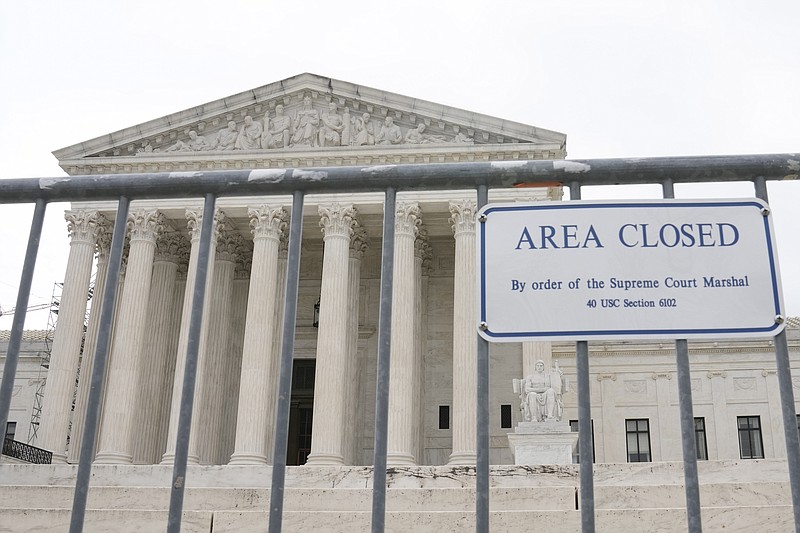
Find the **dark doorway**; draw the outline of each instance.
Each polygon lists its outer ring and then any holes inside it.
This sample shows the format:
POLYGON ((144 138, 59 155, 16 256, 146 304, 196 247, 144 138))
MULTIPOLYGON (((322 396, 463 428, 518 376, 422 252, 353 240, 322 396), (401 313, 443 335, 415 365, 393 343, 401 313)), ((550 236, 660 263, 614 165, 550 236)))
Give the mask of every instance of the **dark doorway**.
POLYGON ((298 359, 293 361, 293 367, 287 456, 287 465, 304 465, 311 450, 315 370, 315 359, 298 359))

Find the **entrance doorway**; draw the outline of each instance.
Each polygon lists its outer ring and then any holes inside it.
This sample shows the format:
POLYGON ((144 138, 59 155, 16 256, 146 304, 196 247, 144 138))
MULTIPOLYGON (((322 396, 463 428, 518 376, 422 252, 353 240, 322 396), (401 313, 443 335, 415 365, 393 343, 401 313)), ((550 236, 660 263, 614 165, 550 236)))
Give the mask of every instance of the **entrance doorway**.
POLYGON ((315 359, 298 359, 293 362, 292 384, 291 391, 289 427, 287 457, 287 465, 304 465, 311 450, 315 372, 315 359))

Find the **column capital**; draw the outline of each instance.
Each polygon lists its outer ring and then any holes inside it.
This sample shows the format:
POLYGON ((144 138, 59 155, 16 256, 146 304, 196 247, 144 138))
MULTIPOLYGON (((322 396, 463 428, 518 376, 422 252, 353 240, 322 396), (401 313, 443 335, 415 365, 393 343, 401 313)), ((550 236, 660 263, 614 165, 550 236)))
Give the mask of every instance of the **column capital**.
MULTIPOLYGON (((203 210, 199 208, 187 208, 186 211, 187 226, 189 230, 189 235, 192 242, 199 240, 202 224, 203 210)), ((214 219, 212 235, 212 244, 216 244, 220 230, 226 223, 227 218, 224 212, 220 209, 216 209, 214 215, 214 219)))
POLYGON ((351 204, 345 204, 334 203, 327 205, 320 205, 318 211, 320 218, 320 226, 325 239, 336 236, 350 238, 353 232, 353 228, 354 220, 357 214, 356 208, 351 204))
POLYGON ((415 257, 422 260, 423 271, 429 271, 430 269, 432 258, 432 250, 429 241, 429 237, 427 229, 424 227, 420 227, 419 232, 415 241, 415 257))
POLYGON ((455 236, 466 232, 471 233, 475 233, 475 221, 477 209, 477 204, 475 200, 464 200, 456 202, 450 202, 449 207, 451 215, 449 220, 452 225, 452 229, 455 236))
POLYGON ((111 242, 113 237, 113 223, 108 218, 101 214, 98 216, 97 225, 96 251, 98 258, 98 264, 107 261, 111 246, 111 242))
POLYGON ((162 213, 155 209, 152 210, 140 209, 129 212, 126 228, 130 235, 130 241, 146 241, 154 243, 160 233, 164 230, 165 222, 165 218, 162 213))
POLYGON ((262 205, 255 207, 248 207, 248 214, 250 222, 251 233, 254 239, 265 238, 279 239, 284 231, 288 228, 288 213, 283 206, 277 205, 262 205))
POLYGON ((97 239, 99 230, 98 225, 100 214, 96 211, 79 210, 73 211, 65 211, 65 219, 67 223, 69 237, 73 243, 78 242, 91 244, 95 244, 97 239))
POLYGON ((179 233, 174 231, 169 231, 168 229, 159 235, 156 241, 156 248, 154 257, 154 261, 164 261, 179 264, 188 262, 190 251, 190 245, 188 239, 179 233))
POLYGON ((353 232, 350 244, 350 258, 360 260, 362 259, 364 254, 369 246, 369 241, 366 230, 357 222, 353 228, 353 232))
POLYGON ((246 239, 236 230, 226 227, 221 227, 218 233, 216 248, 216 259, 223 261, 238 262, 242 256, 252 250, 252 242, 246 239))
POLYGON ((422 223, 422 212, 418 203, 414 202, 398 202, 396 208, 395 233, 416 236, 422 223))

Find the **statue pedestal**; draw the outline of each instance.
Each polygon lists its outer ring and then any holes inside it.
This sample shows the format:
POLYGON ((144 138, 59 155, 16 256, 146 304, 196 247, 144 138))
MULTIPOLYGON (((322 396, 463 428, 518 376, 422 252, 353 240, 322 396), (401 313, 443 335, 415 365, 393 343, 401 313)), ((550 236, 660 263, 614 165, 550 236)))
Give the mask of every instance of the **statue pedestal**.
POLYGON ((578 433, 570 430, 569 423, 565 421, 543 421, 541 422, 520 422, 513 433, 508 433, 509 446, 513 454, 516 465, 551 464, 573 464, 573 452, 577 445, 578 433))

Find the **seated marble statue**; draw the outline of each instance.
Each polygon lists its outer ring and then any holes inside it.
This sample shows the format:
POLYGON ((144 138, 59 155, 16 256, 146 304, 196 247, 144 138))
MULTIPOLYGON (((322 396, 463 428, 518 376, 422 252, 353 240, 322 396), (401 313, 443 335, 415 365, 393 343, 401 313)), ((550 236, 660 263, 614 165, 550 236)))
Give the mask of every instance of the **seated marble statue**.
POLYGON ((261 137, 263 129, 261 123, 253 120, 251 116, 245 116, 244 122, 239 131, 235 144, 235 148, 241 150, 249 150, 261 148, 261 137))
POLYGON ((272 119, 269 118, 269 112, 265 113, 263 130, 261 138, 261 147, 265 149, 284 148, 289 146, 291 136, 290 132, 292 123, 291 118, 284 114, 284 107, 281 103, 275 106, 276 117, 272 119))
POLYGON ((212 149, 221 150, 231 150, 235 149, 238 132, 236 128, 236 122, 230 121, 226 127, 219 131, 216 138, 216 142, 211 145, 212 149))
POLYGON ((523 417, 526 422, 536 421, 540 422, 549 420, 560 421, 563 411, 562 395, 564 387, 563 373, 556 363, 555 368, 545 372, 545 365, 541 359, 535 362, 535 372, 522 380, 515 380, 515 392, 519 392, 521 403, 520 408, 523 413, 523 417))
POLYGON ((362 117, 357 117, 353 119, 353 129, 354 133, 351 143, 354 146, 371 145, 375 144, 374 130, 371 121, 370 113, 363 113, 362 117))
POLYGON ((387 116, 384 121, 384 125, 382 126, 378 135, 376 138, 376 144, 382 145, 393 144, 400 144, 403 140, 402 134, 399 126, 395 125, 392 118, 387 116))
POLYGON ((337 114, 336 103, 330 102, 328 106, 328 111, 321 114, 320 117, 319 137, 318 144, 320 147, 329 146, 341 146, 341 137, 344 127, 342 117, 337 114))

